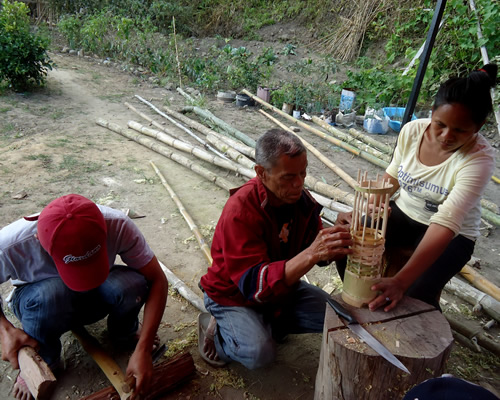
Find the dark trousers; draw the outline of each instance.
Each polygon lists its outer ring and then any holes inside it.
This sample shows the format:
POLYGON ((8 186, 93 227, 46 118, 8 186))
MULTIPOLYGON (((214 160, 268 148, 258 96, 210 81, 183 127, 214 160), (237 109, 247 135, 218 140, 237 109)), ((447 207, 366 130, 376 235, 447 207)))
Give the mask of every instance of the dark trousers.
MULTIPOLYGON (((448 281, 461 270, 464 265, 470 260, 474 250, 475 242, 461 235, 457 235, 448 245, 439 257, 407 290, 406 295, 423 301, 439 309, 439 297, 442 290, 448 281)), ((428 226, 409 218, 392 200, 390 204, 391 210, 391 214, 389 218, 386 235, 386 252, 390 253, 392 249, 400 247, 409 247, 415 249, 423 238, 428 226)), ((346 258, 336 262, 337 268, 340 276, 343 281, 347 260, 346 258)))

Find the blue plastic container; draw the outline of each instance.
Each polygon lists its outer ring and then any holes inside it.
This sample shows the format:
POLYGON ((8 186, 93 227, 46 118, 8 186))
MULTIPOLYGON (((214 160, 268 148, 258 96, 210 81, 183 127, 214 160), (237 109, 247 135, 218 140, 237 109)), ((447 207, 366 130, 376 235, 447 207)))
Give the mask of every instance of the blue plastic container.
MULTIPOLYGON (((389 127, 394 130, 394 131, 399 133, 401 129, 401 122, 403 118, 405 112, 405 108, 403 107, 385 107, 384 109, 383 107, 384 115, 388 117, 389 117, 390 121, 389 122, 389 127), (400 120, 393 120, 393 118, 396 118, 400 120)), ((412 120, 418 119, 417 118, 414 113, 412 116, 412 120)))

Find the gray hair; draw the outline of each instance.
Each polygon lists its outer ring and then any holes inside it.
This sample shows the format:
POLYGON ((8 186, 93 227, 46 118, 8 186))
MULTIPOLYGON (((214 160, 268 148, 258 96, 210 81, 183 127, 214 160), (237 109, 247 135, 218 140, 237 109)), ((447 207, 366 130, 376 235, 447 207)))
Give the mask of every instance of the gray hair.
POLYGON ((306 149, 298 137, 284 130, 276 129, 271 129, 262 135, 257 141, 255 151, 256 164, 260 165, 266 169, 270 169, 275 166, 282 155, 286 155, 293 158, 300 155, 306 151, 306 149))

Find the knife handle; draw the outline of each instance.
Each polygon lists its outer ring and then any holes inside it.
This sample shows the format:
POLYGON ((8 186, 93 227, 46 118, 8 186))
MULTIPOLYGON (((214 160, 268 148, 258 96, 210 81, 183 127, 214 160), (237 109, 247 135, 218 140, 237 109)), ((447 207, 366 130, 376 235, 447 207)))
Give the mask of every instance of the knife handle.
POLYGON ((348 310, 344 308, 341 304, 334 300, 330 298, 328 299, 327 300, 328 304, 335 310, 335 312, 346 320, 348 324, 357 324, 358 322, 355 317, 350 314, 348 310))

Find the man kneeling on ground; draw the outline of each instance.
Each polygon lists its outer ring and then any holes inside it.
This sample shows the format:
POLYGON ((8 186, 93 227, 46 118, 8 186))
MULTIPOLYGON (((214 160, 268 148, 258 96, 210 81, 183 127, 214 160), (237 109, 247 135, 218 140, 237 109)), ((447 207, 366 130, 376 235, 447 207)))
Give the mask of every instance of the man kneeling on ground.
MULTIPOLYGON (((255 170, 258 175, 239 188, 232 191, 216 227, 211 249, 213 264, 199 282, 205 293, 205 306, 212 316, 206 326, 201 326, 201 332, 205 335, 200 344, 201 356, 212 365, 221 365, 233 359, 250 369, 261 367, 275 360, 276 344, 288 334, 322 332, 323 328, 326 301, 328 294, 317 287, 300 280, 317 263, 327 264, 351 252, 348 248, 352 243, 348 227, 339 223, 332 227, 323 229, 320 217, 321 207, 303 187, 308 163, 306 150, 298 137, 285 131, 274 129, 267 132, 257 141, 255 170)), ((344 215, 337 219, 345 224, 344 215)))
MULTIPOLYGON (((107 316, 108 333, 115 341, 135 347, 128 364, 126 375, 135 377, 134 399, 147 392, 153 370, 151 353, 153 349, 156 333, 164 311, 168 289, 168 283, 159 263, 144 237, 133 222, 121 212, 104 206, 98 206, 88 199, 79 195, 72 194, 56 199, 44 208, 40 215, 19 220, 0 230, 0 283, 10 278, 15 287, 10 303, 12 310, 22 325, 22 329, 15 328, 5 317, 0 307, 0 341, 3 360, 9 361, 14 368, 18 368, 18 352, 22 346, 29 346, 39 350, 40 355, 52 369, 58 364, 61 350, 60 336, 65 332, 99 321, 107 316), (138 313, 145 304, 142 327, 139 323, 138 313), (126 265, 114 265, 117 254, 126 265)), ((31 397, 23 379, 19 375, 14 388, 14 397, 24 400, 31 397)))

